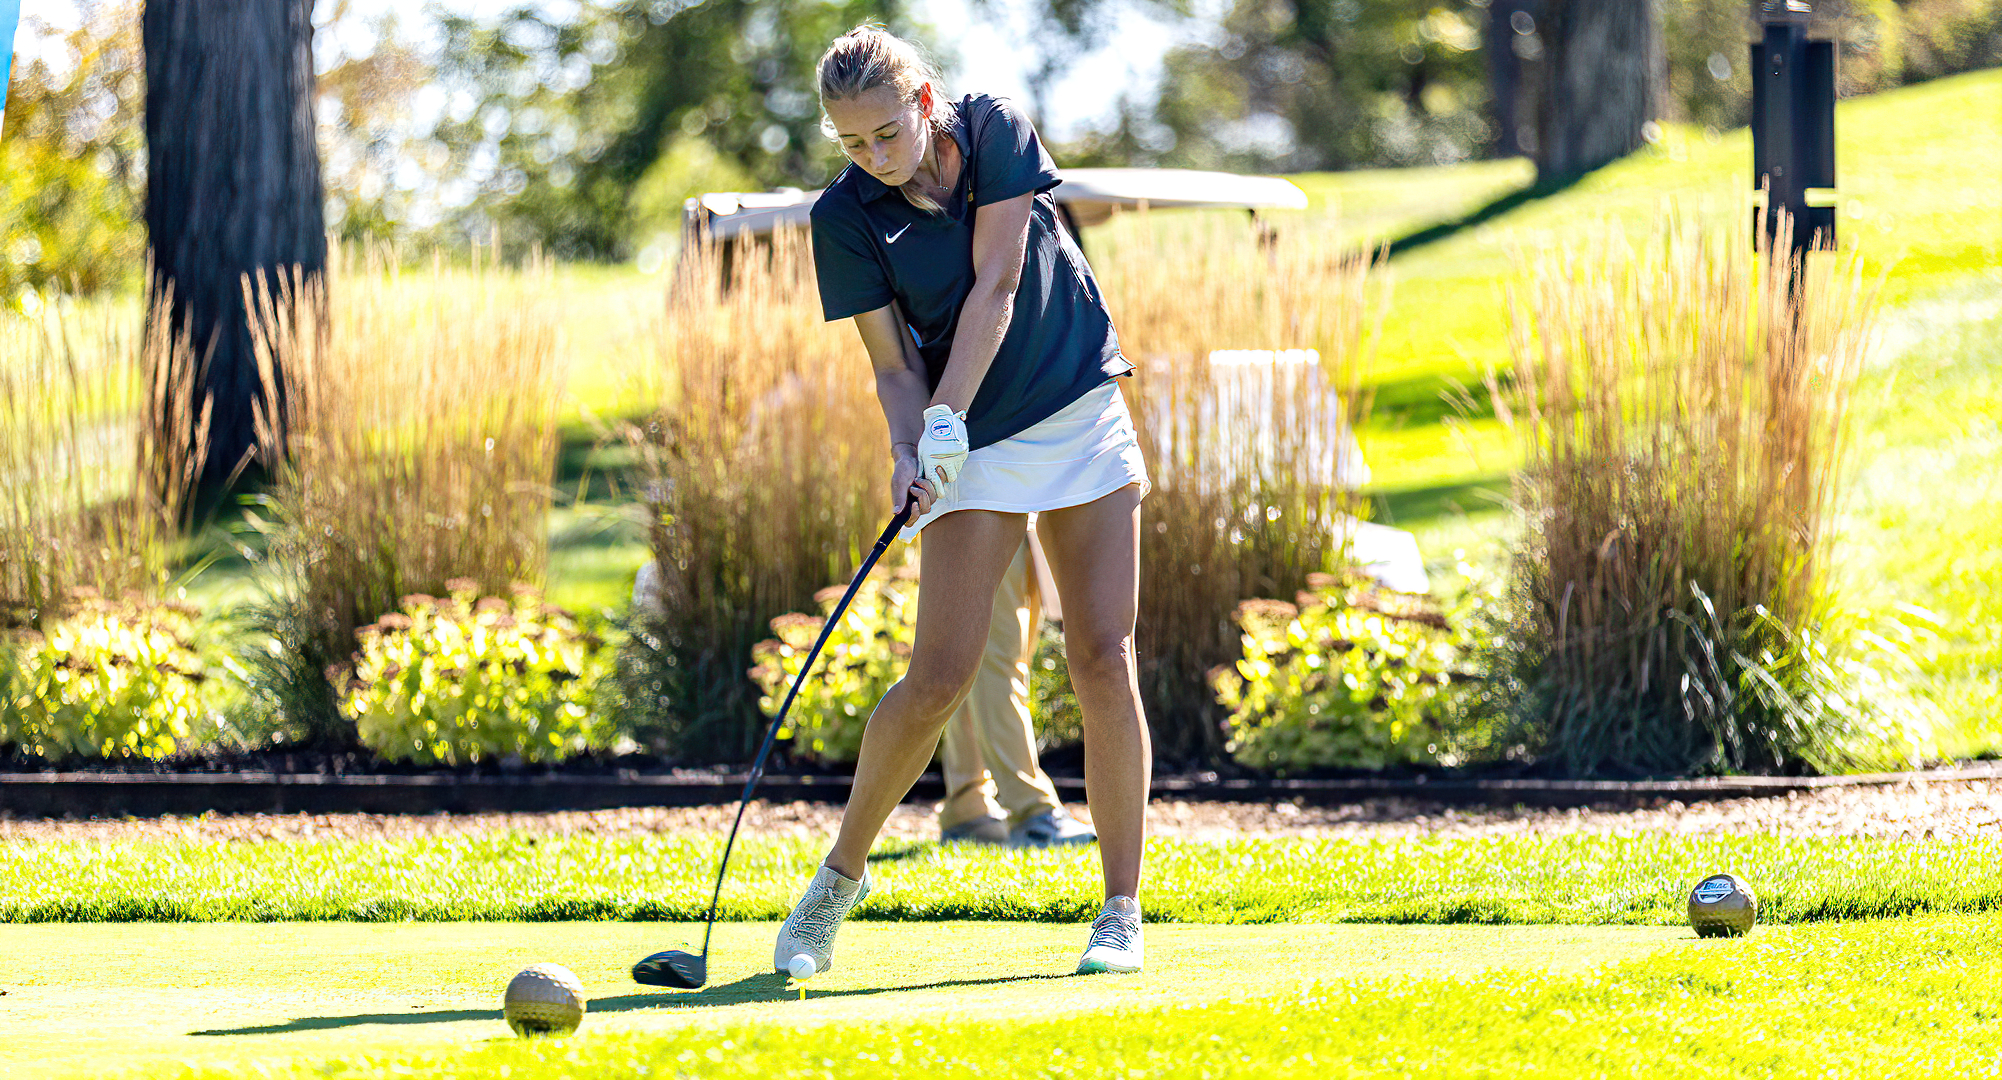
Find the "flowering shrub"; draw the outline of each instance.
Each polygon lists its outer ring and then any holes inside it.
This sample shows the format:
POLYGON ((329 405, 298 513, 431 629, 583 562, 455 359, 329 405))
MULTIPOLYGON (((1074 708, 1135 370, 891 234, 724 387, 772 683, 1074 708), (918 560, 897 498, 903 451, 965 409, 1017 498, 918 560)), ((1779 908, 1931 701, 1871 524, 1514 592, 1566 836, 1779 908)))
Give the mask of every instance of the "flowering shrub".
MULTIPOLYGON (((914 639, 917 598, 916 568, 908 565, 887 576, 872 576, 864 581, 818 659, 815 674, 802 687, 779 737, 792 741, 795 755, 822 763, 852 762, 857 756, 866 722, 877 702, 906 669, 914 639)), ((776 715, 826 621, 823 617, 788 613, 770 621, 776 639, 759 642, 752 651, 756 666, 748 673, 763 693, 759 704, 768 717, 776 715)), ((840 584, 819 591, 814 601, 829 614, 847 588, 840 584)))
POLYGON ((161 758, 172 754, 212 720, 203 695, 208 673, 194 646, 196 611, 186 605, 157 603, 133 597, 111 602, 83 590, 71 612, 42 633, 23 629, 0 641, 0 743, 42 758, 161 758))
POLYGON ((556 761, 602 745, 607 734, 593 699, 609 661, 600 641, 567 612, 543 604, 534 589, 516 585, 513 600, 479 595, 476 582, 455 578, 446 600, 419 594, 402 598, 401 610, 357 631, 361 646, 350 671, 330 672, 342 690, 342 711, 355 722, 362 743, 388 760, 455 765, 512 756, 527 762, 556 761))
POLYGON ((1039 749, 1048 750, 1079 743, 1083 740, 1083 720, 1069 677, 1062 633, 1053 623, 1046 623, 1040 628, 1031 665, 1031 712, 1037 733, 1039 749))
MULTIPOLYGON (((1244 656, 1234 666, 1214 668, 1210 677, 1220 703, 1228 708, 1229 750, 1241 764, 1280 772, 1321 767, 1377 768, 1433 761, 1453 764, 1452 745, 1469 695, 1456 683, 1455 672, 1469 644, 1442 612, 1421 598, 1384 592, 1354 580, 1316 573, 1294 603, 1268 599, 1244 601, 1235 616, 1243 632, 1244 656)), ((1483 602, 1476 591, 1467 604, 1483 602)))

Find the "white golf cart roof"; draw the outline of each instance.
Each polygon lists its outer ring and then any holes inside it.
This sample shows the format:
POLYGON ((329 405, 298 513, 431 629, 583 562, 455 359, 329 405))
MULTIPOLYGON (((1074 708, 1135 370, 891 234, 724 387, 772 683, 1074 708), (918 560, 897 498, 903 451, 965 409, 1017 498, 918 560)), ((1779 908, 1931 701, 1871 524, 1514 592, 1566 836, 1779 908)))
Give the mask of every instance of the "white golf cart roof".
MULTIPOLYGON (((1100 224, 1121 210, 1156 209, 1306 209, 1308 196, 1298 187, 1284 178, 1192 170, 1136 168, 1081 168, 1059 170, 1062 182, 1052 194, 1079 228, 1100 224)), ((705 227, 715 239, 765 235, 781 227, 805 228, 820 191, 782 190, 759 193, 718 192, 687 200, 684 222, 691 228, 705 227)))
MULTIPOLYGON (((1313 350, 1217 350, 1206 357, 1215 372, 1213 388, 1200 407, 1199 423, 1212 432, 1241 432, 1253 468, 1305 470, 1316 483, 1353 491, 1370 483, 1371 475, 1338 393, 1329 386, 1278 393, 1304 375, 1316 383, 1321 361, 1313 350), (1280 462, 1271 417, 1282 402, 1297 414, 1288 430, 1305 432, 1298 447, 1301 462, 1280 462)), ((1059 170, 1063 182, 1052 193, 1079 229, 1099 224, 1121 211, 1148 209, 1306 209, 1309 200, 1300 188, 1283 178, 1176 169, 1085 168, 1059 170)), ((688 230, 704 229, 716 240, 765 236, 780 228, 807 228, 818 191, 783 189, 764 193, 711 193, 686 201, 684 223, 688 230)), ((1350 559, 1387 589, 1424 593, 1430 585, 1413 535, 1369 522, 1344 521, 1350 559)), ((1204 484, 1230 486, 1235 458, 1194 470, 1204 484)), ((1162 438, 1172 445, 1176 436, 1171 423, 1156 422, 1162 438)), ((1239 439, 1227 434, 1209 445, 1233 445, 1239 439)), ((789 392, 781 389, 769 396, 774 408, 789 392)), ((644 571, 634 599, 648 586, 644 571)))

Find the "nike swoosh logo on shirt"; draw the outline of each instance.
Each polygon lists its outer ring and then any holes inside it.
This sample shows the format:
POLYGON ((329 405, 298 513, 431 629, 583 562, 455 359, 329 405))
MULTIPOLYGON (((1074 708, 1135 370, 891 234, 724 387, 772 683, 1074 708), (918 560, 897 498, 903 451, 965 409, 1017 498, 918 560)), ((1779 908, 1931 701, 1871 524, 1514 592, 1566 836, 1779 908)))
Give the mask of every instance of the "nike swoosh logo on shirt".
POLYGON ((908 224, 894 233, 885 233, 885 239, 886 244, 893 244, 909 229, 910 225, 908 224))

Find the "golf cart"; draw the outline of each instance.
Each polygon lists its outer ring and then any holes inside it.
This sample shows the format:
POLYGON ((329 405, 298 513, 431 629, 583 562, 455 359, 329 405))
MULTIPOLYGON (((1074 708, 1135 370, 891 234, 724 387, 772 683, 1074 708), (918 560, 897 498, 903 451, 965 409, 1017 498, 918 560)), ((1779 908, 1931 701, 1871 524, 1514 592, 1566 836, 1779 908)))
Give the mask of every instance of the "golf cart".
MULTIPOLYGON (((1241 209, 1257 221, 1262 210, 1307 208, 1306 193, 1285 178, 1178 169, 1120 168, 1060 169, 1061 184, 1051 192, 1064 223, 1083 246, 1082 230, 1105 223, 1121 212, 1178 209, 1241 209)), ((1275 383, 1290 368, 1320 365, 1312 350, 1215 350, 1207 358, 1219 374, 1217 396, 1204 408, 1211 429, 1243 429, 1254 448, 1271 444, 1260 418, 1271 416, 1275 383)), ((784 229, 807 229, 818 191, 784 189, 764 193, 716 192, 688 199, 684 206, 683 252, 705 241, 754 241, 784 229)), ((1387 589, 1423 594, 1430 587, 1415 540, 1409 533, 1365 522, 1350 522, 1350 558, 1387 589)), ((1367 485, 1371 475, 1353 431, 1339 421, 1314 434, 1311 468, 1325 473, 1324 482, 1350 491, 1367 485)), ((723 244, 725 288, 735 243, 723 244)))

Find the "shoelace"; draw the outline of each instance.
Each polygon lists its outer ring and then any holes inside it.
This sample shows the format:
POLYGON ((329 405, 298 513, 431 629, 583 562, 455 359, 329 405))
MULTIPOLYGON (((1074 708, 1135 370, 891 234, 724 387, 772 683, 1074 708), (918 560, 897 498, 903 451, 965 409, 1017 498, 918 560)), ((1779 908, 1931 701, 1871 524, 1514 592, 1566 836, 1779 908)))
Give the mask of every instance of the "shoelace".
POLYGON ((795 936, 824 951, 843 917, 838 894, 830 887, 815 884, 793 915, 793 931, 795 936))
POLYGON ((1093 922, 1087 948, 1108 947, 1123 951, 1131 951, 1140 936, 1140 920, 1136 917, 1113 911, 1109 911, 1102 914, 1093 922))

